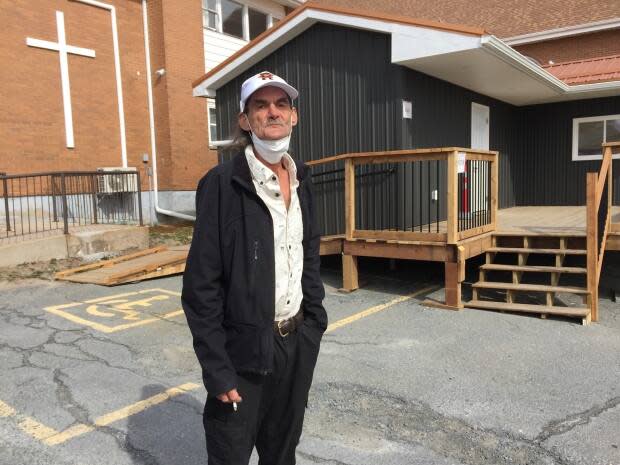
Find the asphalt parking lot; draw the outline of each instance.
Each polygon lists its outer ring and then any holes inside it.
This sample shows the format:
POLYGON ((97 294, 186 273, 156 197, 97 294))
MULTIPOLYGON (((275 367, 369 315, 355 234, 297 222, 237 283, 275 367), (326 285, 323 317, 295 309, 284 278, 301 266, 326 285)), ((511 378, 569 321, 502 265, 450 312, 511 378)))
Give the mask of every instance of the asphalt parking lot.
MULTIPOLYGON (((327 294, 325 303, 331 324, 323 340, 298 455, 298 464, 493 465, 497 464, 620 465, 620 304, 602 299, 599 323, 584 327, 575 322, 472 310, 454 312, 423 307, 422 299, 440 293, 441 270, 431 266, 399 265, 393 270, 379 261, 360 262, 362 289, 348 295, 337 292, 340 277, 336 263, 327 263, 323 273, 327 294)), ((182 278, 174 277, 113 288, 39 281, 0 285, 0 464, 111 465, 198 465, 206 462, 201 416, 206 395, 179 300, 182 278)))

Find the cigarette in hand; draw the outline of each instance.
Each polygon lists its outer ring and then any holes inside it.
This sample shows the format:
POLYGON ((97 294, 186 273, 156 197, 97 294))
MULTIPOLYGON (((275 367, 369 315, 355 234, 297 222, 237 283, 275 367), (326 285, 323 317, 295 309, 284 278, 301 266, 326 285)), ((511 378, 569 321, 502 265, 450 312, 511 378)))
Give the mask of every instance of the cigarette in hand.
POLYGON ((237 411, 237 403, 235 402, 231 403, 233 404, 233 409, 236 413, 237 411))

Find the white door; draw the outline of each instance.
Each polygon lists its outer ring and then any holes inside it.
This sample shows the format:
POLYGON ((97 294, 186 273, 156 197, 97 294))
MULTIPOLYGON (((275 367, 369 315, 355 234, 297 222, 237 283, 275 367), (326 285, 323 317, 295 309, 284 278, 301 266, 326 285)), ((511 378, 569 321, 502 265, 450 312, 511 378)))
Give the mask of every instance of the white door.
MULTIPOLYGON (((489 167, 487 162, 471 161, 468 165, 467 175, 469 192, 468 191, 469 205, 463 209, 472 214, 486 210, 488 201, 489 189, 489 167)), ((489 150, 490 108, 487 106, 472 102, 471 107, 471 149, 478 149, 489 150)))
POLYGON ((472 102, 471 107, 471 149, 478 149, 489 150, 489 126, 490 110, 488 106, 486 106, 472 102))

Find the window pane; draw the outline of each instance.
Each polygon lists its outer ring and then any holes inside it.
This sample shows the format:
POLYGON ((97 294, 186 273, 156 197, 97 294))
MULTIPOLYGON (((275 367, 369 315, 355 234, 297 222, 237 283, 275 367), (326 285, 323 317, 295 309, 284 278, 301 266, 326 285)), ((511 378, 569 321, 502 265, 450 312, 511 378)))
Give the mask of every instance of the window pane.
POLYGON ((215 11, 216 9, 216 1, 218 0, 203 0, 202 4, 204 9, 209 9, 215 11))
POLYGON ((210 141, 214 141, 217 140, 217 128, 216 109, 214 108, 209 108, 209 125, 210 141))
POLYGON ((578 141, 578 156, 595 155, 601 155, 602 150, 604 122, 602 121, 596 121, 594 122, 584 122, 579 124, 578 141))
POLYGON ((606 120, 606 142, 620 142, 620 119, 616 119, 612 120, 606 120))
POLYGON ((250 41, 266 30, 267 24, 267 15, 258 11, 251 9, 250 8, 248 12, 249 16, 250 41))
POLYGON ((242 24, 243 6, 229 0, 221 0, 222 18, 222 32, 241 38, 243 38, 243 28, 242 24))
POLYGON ((203 10, 203 22, 204 26, 210 29, 216 29, 216 15, 214 12, 203 10))

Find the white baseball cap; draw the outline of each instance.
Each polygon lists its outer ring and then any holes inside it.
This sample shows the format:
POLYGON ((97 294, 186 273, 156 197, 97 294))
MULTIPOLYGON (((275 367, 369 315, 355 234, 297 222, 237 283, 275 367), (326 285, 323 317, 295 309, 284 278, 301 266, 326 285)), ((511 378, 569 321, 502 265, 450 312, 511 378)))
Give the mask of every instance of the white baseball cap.
POLYGON ((292 100, 298 97, 298 91, 281 78, 278 76, 267 71, 264 71, 249 78, 242 83, 241 90, 240 111, 243 112, 245 108, 245 104, 249 97, 260 88, 267 86, 277 87, 285 91, 292 100))

